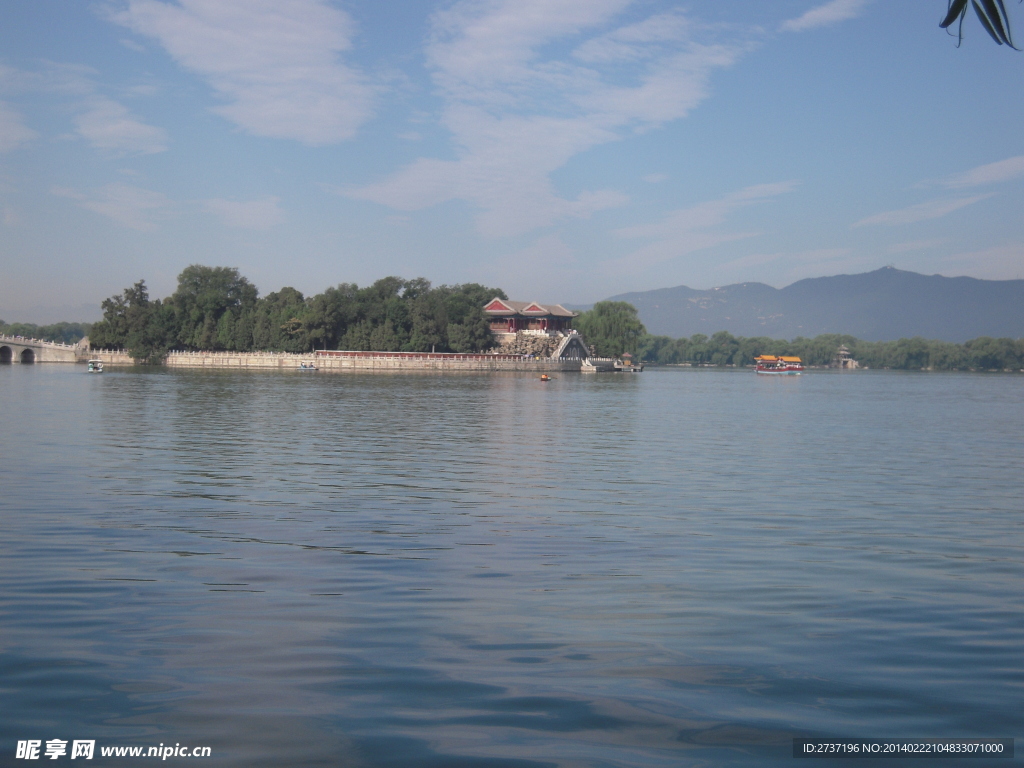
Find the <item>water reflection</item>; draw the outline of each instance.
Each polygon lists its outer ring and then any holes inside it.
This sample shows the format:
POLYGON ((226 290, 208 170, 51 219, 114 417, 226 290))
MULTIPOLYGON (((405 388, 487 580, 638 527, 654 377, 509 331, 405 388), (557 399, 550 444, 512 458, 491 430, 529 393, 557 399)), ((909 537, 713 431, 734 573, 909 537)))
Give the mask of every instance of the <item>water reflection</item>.
POLYGON ((809 375, 780 387, 748 374, 711 371, 648 371, 641 376, 559 377, 545 385, 528 376, 324 375, 137 370, 91 378, 63 368, 0 369, 3 412, 32 414, 9 422, 0 453, 7 480, 0 504, 6 536, 0 567, 0 672, 13 712, 0 726, 6 745, 20 738, 96 738, 108 744, 192 743, 212 746, 219 765, 711 765, 786 762, 791 736, 1019 736, 1020 649, 1024 636, 1019 489, 1024 393, 1017 377, 809 375))

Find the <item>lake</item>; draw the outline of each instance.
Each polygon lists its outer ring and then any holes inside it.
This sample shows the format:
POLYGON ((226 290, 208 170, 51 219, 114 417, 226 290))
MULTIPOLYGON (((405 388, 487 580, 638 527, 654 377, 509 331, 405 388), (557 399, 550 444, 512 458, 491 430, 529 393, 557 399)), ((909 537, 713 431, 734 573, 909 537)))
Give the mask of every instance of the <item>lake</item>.
MULTIPOLYGON (((94 740, 100 745, 211 747, 204 765, 537 767, 792 765, 792 738, 1021 738, 1024 734, 1024 375, 812 371, 800 377, 757 377, 751 371, 656 369, 637 375, 559 375, 546 385, 530 375, 317 374, 112 368, 97 377, 78 365, 1 366, 0 748, 7 764, 18 740, 94 740)), ((942 765, 1008 765, 1008 760, 949 759, 942 765)))

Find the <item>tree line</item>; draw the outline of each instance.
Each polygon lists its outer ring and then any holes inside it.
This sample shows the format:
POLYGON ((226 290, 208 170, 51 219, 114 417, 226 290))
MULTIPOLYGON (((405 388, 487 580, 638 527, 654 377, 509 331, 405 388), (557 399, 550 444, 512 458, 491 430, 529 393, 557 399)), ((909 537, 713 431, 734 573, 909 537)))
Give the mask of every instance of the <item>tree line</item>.
POLYGON ((28 323, 7 323, 0 319, 0 334, 11 336, 18 336, 68 344, 75 344, 90 333, 90 323, 61 322, 47 325, 40 325, 28 323))
POLYGON ((738 337, 722 330, 709 337, 699 333, 688 338, 674 339, 664 336, 644 335, 636 346, 642 359, 663 364, 689 363, 722 366, 749 366, 758 355, 798 355, 805 364, 823 366, 834 361, 839 345, 845 345, 860 365, 865 367, 908 370, 1021 370, 1024 366, 1024 339, 980 337, 961 344, 927 339, 919 337, 879 342, 864 341, 848 335, 823 334, 810 339, 799 337, 791 341, 770 339, 766 337, 738 337))
POLYGON ((575 324, 598 357, 615 357, 627 352, 644 361, 662 364, 688 364, 723 366, 750 366, 758 355, 797 355, 808 365, 826 366, 835 359, 839 346, 845 345, 853 357, 864 367, 909 370, 1024 370, 1024 339, 980 337, 960 344, 917 337, 883 342, 864 341, 849 335, 825 334, 810 338, 799 337, 791 341, 773 339, 766 337, 737 337, 724 330, 709 336, 698 334, 683 339, 649 334, 640 320, 636 308, 626 302, 599 302, 578 317, 575 324))
MULTIPOLYGON (((126 349, 138 360, 157 363, 171 349, 197 350, 309 352, 315 349, 470 352, 487 350, 495 345, 483 307, 493 297, 508 298, 504 291, 473 283, 434 287, 424 278, 385 277, 364 288, 345 282, 309 298, 290 286, 260 298, 257 288, 233 268, 192 265, 179 274, 177 291, 166 299, 150 299, 144 280, 102 302, 103 320, 94 324, 65 322, 48 325, 0 322, 0 333, 74 344, 88 334, 93 349, 126 349)), ((573 323, 599 358, 628 354, 649 363, 727 366, 750 366, 762 354, 799 356, 807 365, 829 365, 841 344, 865 367, 911 370, 1024 370, 1024 339, 980 337, 961 344, 917 338, 872 343, 849 335, 827 334, 789 341, 760 337, 737 337, 724 330, 709 336, 699 334, 679 339, 649 334, 631 303, 605 301, 580 314, 573 323)))
POLYGON ((304 353, 319 349, 474 352, 486 350, 495 344, 482 308, 493 297, 508 298, 503 291, 474 283, 434 286, 424 278, 385 277, 365 287, 345 282, 308 298, 290 286, 260 297, 258 289, 234 268, 190 265, 178 277, 177 291, 170 297, 152 300, 143 280, 102 302, 103 320, 92 325, 89 336, 92 349, 127 349, 137 361, 158 362, 171 350, 274 351, 304 353))

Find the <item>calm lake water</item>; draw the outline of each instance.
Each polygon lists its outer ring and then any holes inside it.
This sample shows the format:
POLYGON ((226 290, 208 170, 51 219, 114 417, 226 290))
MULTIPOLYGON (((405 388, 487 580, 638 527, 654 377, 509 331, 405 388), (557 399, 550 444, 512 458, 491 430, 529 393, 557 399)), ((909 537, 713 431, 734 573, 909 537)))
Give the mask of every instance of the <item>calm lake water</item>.
MULTIPOLYGON (((126 370, 88 376, 81 365, 0 366, 0 763, 12 762, 18 739, 95 739, 100 764, 138 763, 99 757, 99 745, 210 745, 213 766, 655 766, 790 765, 793 736, 877 738, 1024 737, 1024 375, 811 372, 799 378, 761 378, 748 371, 649 370, 640 375, 561 375, 546 385, 527 375, 318 374, 126 370)), ((1017 760, 943 760, 941 765, 1009 765, 1017 760)))

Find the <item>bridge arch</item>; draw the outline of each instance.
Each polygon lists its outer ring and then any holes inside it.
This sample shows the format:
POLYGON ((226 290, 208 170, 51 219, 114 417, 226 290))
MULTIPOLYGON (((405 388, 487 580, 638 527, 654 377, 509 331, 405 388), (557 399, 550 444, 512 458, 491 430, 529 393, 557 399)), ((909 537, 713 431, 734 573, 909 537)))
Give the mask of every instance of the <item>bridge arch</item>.
POLYGON ((20 362, 24 364, 25 363, 34 363, 36 359, 35 351, 31 349, 24 349, 20 355, 20 362))
POLYGON ((4 345, 0 347, 0 363, 11 363, 13 360, 13 350, 8 346, 4 345))

